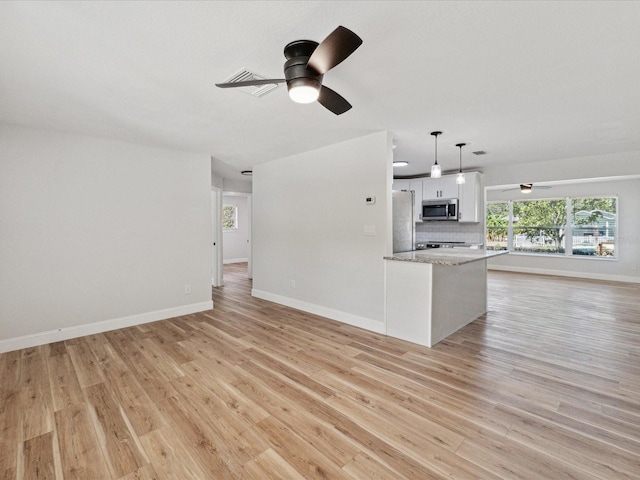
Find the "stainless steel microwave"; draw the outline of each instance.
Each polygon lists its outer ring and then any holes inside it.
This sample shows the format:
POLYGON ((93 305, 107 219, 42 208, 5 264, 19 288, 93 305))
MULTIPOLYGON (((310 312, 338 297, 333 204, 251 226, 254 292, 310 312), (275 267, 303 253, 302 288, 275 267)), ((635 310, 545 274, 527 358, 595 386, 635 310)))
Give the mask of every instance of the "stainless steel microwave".
POLYGON ((422 221, 436 221, 440 220, 449 221, 458 221, 458 199, 439 199, 437 200, 426 200, 422 202, 422 221))

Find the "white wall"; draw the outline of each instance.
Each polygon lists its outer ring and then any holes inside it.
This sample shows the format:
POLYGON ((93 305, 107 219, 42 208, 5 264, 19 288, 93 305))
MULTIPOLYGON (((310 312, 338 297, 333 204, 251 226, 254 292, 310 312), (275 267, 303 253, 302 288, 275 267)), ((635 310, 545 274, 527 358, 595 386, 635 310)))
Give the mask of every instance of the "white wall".
POLYGON ((253 295, 380 332, 384 332, 384 256, 391 252, 391 141, 387 132, 379 132, 368 136, 262 164, 254 167, 252 224, 253 240, 253 295), (365 205, 366 196, 376 196, 376 205, 365 205), (364 228, 375 227, 375 236, 364 235, 364 228))
POLYGON ((224 178, 223 183, 223 190, 226 192, 247 193, 248 194, 252 193, 252 183, 250 180, 244 181, 235 180, 226 178, 224 178))
POLYGON ((640 282, 640 217, 638 210, 640 203, 640 152, 629 152, 620 154, 579 158, 497 167, 484 170, 484 180, 487 200, 523 199, 520 192, 503 192, 495 186, 534 182, 558 182, 549 190, 534 190, 525 198, 562 198, 567 196, 614 195, 619 198, 618 226, 618 260, 511 254, 494 258, 489 261, 490 268, 527 272, 621 281, 640 282))
POLYGON ((507 165, 499 165, 483 169, 483 186, 489 186, 549 181, 584 179, 595 179, 603 177, 612 177, 628 175, 636 175, 640 173, 640 151, 572 158, 530 163, 515 163, 507 165))
POLYGON ((0 238, 0 352, 211 308, 211 212, 210 157, 82 136, 59 134, 0 124, 0 220, 2 227, 0 238), (191 294, 185 294, 185 285, 191 285, 191 294))
POLYGON ((247 262, 249 255, 249 203, 249 198, 245 195, 223 195, 223 205, 234 205, 237 207, 238 221, 238 230, 223 230, 223 259, 225 264, 241 262, 247 262))
POLYGON ((215 172, 211 171, 211 186, 222 190, 223 188, 224 179, 217 174, 215 172))

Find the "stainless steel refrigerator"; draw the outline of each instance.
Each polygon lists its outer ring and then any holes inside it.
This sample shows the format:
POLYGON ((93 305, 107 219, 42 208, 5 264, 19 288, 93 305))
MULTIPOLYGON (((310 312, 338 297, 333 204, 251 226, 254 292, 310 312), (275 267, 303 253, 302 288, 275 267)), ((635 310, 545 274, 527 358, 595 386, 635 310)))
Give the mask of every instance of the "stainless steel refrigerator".
POLYGON ((415 230, 414 207, 414 191, 392 191, 392 205, 393 227, 393 251, 394 253, 414 250, 415 244, 415 230))

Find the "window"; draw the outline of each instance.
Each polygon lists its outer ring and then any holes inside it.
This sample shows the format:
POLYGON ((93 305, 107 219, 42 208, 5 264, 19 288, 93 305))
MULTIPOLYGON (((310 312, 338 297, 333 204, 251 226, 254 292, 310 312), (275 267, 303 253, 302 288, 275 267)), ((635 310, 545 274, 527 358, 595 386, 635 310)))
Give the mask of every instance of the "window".
POLYGON ((237 219, 237 205, 224 205, 222 211, 222 226, 223 230, 238 230, 237 219))
POLYGON ((615 250, 617 215, 617 199, 609 197, 601 198, 576 198, 571 200, 572 251, 572 255, 615 256, 615 250))
POLYGON ((486 244, 488 250, 507 250, 516 253, 539 254, 569 256, 616 257, 617 197, 583 197, 577 198, 507 201, 487 203, 486 214, 486 244))
POLYGON ((486 221, 487 235, 486 244, 488 250, 508 250, 508 244, 509 210, 509 202, 497 202, 487 204, 486 221))
POLYGON ((530 200, 528 201, 514 201, 512 218, 513 228, 513 241, 512 250, 516 252, 554 254, 564 254, 564 239, 566 227, 566 200, 530 200))

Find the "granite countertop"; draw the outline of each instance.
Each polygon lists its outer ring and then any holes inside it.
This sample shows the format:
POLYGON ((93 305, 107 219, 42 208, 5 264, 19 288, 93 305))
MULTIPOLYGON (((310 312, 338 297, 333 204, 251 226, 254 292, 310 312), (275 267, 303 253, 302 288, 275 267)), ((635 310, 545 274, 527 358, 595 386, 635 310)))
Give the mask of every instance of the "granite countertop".
POLYGON ((499 251, 487 251, 484 249, 462 248, 436 248, 434 249, 420 250, 405 252, 395 253, 391 256, 385 256, 384 260, 401 261, 405 261, 419 263, 424 263, 454 266, 494 257, 509 253, 505 250, 499 251))

